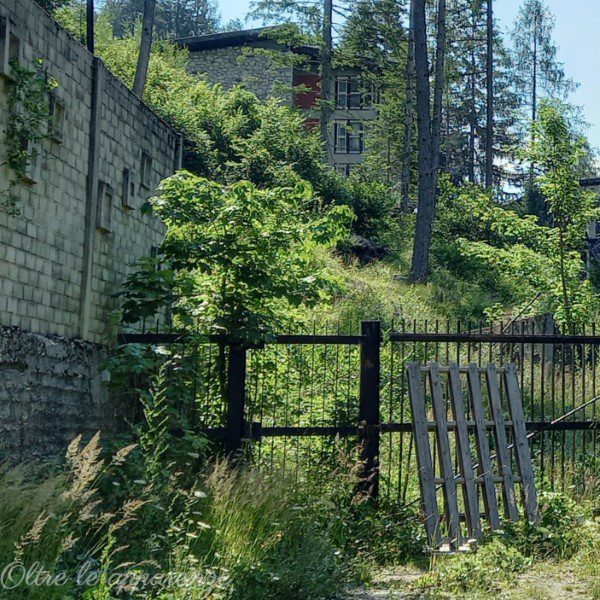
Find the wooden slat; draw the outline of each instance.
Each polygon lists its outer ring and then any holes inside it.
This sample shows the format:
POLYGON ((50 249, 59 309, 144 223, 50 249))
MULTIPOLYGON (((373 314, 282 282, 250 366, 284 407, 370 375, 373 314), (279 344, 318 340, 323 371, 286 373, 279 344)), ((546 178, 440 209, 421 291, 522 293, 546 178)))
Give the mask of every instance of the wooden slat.
POLYGON ((494 363, 488 363, 486 370, 486 376, 488 393, 491 415, 496 425, 494 431, 496 443, 496 454, 501 474, 504 479, 504 483, 502 486, 503 497, 506 515, 510 521, 516 521, 520 518, 516 502, 513 474, 511 466, 503 414, 498 376, 494 363))
POLYGON ((479 464, 479 472, 484 481, 483 486, 483 497, 485 510, 488 522, 492 529, 499 529, 500 523, 491 462, 489 442, 485 424, 486 418, 483 406, 481 386, 479 373, 477 365, 473 363, 469 364, 468 381, 469 396, 475 422, 475 435, 479 464))
POLYGON ((419 363, 414 362, 407 364, 408 383, 413 422, 417 463, 423 508, 425 516, 425 528, 430 546, 435 549, 439 546, 441 540, 440 535, 440 522, 436 496, 435 485, 425 406, 425 398, 419 363))
POLYGON ((430 369, 429 375, 434 416, 437 426, 437 439, 442 477, 444 481, 443 490, 451 546, 457 548, 462 545, 457 494, 457 485, 454 478, 452 456, 447 425, 447 413, 438 364, 433 362, 429 364, 430 369))
POLYGON ((539 524, 539 508, 532 466, 530 449, 528 443, 523 410, 517 372, 514 364, 510 362, 507 366, 504 378, 510 414, 512 420, 517 463, 521 479, 521 487, 523 492, 525 511, 528 520, 539 524))
POLYGON ((451 362, 449 370, 450 396, 453 415, 457 425, 456 433, 460 468, 464 482, 463 485, 465 505, 465 513, 468 532, 470 537, 481 539, 482 533, 478 501, 478 497, 473 470, 463 397, 463 393, 458 364, 451 362))

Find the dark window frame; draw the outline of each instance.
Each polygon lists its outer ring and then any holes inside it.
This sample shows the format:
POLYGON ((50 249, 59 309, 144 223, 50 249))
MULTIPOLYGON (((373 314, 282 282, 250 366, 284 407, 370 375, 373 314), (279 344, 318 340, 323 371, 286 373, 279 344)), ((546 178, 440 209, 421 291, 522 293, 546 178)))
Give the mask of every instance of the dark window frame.
POLYGON ((356 120, 350 120, 343 122, 337 121, 334 125, 334 153, 341 154, 364 154, 364 139, 365 131, 363 122, 356 120), (358 144, 355 146, 355 141, 358 144))

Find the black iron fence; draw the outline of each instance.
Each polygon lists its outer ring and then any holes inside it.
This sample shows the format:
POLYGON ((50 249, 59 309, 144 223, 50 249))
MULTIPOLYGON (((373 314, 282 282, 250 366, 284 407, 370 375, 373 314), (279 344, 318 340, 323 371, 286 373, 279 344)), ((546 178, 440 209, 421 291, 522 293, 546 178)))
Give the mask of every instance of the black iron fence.
POLYGON ((246 450, 256 464, 265 469, 284 469, 300 480, 327 467, 340 467, 340 456, 360 456, 361 484, 367 492, 408 503, 419 497, 405 367, 409 361, 469 364, 517 364, 528 431, 537 433, 530 440, 538 480, 542 486, 599 495, 600 461, 597 450, 600 437, 599 365, 600 339, 593 326, 568 335, 556 329, 552 323, 532 320, 516 323, 473 326, 467 323, 433 322, 401 322, 384 333, 378 321, 362 322, 359 335, 343 334, 340 330, 277 336, 272 342, 254 348, 231 344, 226 337, 165 333, 121 335, 121 343, 179 344, 192 364, 193 403, 182 408, 192 426, 223 444, 227 452, 246 450))

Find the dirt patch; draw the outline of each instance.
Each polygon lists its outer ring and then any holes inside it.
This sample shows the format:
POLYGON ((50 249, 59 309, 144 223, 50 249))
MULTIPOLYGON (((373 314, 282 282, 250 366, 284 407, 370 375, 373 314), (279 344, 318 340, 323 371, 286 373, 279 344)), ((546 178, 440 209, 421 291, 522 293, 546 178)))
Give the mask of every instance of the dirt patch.
POLYGON ((550 600, 563 599, 600 600, 600 579, 595 575, 586 577, 577 572, 567 563, 541 563, 532 567, 518 577, 513 585, 498 594, 488 594, 480 592, 464 593, 454 595, 437 591, 426 592, 415 589, 416 580, 427 571, 413 567, 406 567, 382 571, 376 574, 368 588, 354 590, 346 596, 344 600, 415 600, 431 598, 465 598, 480 599, 493 598, 499 600, 550 600))

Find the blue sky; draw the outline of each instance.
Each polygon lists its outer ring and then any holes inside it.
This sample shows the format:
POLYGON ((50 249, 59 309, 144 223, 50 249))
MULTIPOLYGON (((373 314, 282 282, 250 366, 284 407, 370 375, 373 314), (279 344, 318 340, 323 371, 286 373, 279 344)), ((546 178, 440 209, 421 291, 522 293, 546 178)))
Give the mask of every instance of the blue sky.
MULTIPOLYGON (((572 102, 583 107, 585 116, 590 125, 588 135, 592 144, 600 148, 600 62, 597 57, 600 49, 600 13, 598 0, 546 0, 556 18, 555 39, 559 47, 559 58, 564 63, 568 76, 580 83, 580 88, 572 95, 572 102)), ((495 0, 495 11, 503 29, 510 27, 515 17, 521 0, 495 0)), ((224 21, 238 17, 243 18, 247 13, 250 0, 217 0, 224 21)))

